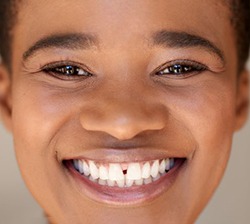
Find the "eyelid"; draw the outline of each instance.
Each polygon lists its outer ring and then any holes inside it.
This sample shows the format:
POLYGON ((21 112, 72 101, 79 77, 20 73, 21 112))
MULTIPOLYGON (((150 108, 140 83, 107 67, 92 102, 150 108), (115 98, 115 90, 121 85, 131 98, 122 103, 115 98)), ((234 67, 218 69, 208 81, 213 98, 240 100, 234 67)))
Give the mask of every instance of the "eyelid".
POLYGON ((92 75, 94 74, 87 66, 81 63, 77 63, 73 61, 67 60, 60 60, 62 61, 58 61, 52 62, 40 67, 41 72, 42 71, 52 69, 56 69, 54 68, 65 66, 69 66, 67 65, 78 67, 86 71, 86 72, 91 74, 92 75))
POLYGON ((161 65, 155 69, 151 73, 151 75, 157 75, 161 76, 159 73, 162 72, 168 68, 175 65, 189 66, 194 68, 194 71, 184 73, 174 74, 162 74, 162 76, 171 76, 173 77, 175 76, 181 78, 181 76, 184 77, 192 76, 192 74, 196 73, 200 73, 207 70, 210 71, 211 71, 208 66, 204 64, 193 60, 185 59, 175 59, 177 60, 172 60, 165 63, 161 65), (195 72, 195 67, 198 70, 196 71, 195 72))
POLYGON ((179 59, 175 60, 172 60, 167 62, 160 66, 156 69, 154 69, 158 71, 163 70, 165 70, 163 69, 177 64, 184 65, 192 66, 197 67, 201 67, 205 69, 208 69, 209 71, 209 67, 199 62, 193 60, 183 59, 179 59))

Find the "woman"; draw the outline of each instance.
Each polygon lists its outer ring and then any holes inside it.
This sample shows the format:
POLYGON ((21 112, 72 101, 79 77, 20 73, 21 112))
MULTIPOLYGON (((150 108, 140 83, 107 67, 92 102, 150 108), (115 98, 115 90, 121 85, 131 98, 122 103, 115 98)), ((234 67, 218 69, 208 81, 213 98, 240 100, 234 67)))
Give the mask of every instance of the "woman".
POLYGON ((51 223, 182 223, 193 223, 208 201, 217 187, 225 169, 229 157, 233 133, 245 124, 248 104, 248 76, 245 65, 248 56, 249 42, 249 1, 227 1, 207 0, 175 1, 169 0, 105 1, 57 0, 49 1, 27 0, 25 1, 3 1, 1 6, 2 16, 1 50, 3 62, 0 68, 0 87, 2 116, 7 128, 13 132, 16 154, 22 175, 30 191, 46 213, 51 223))

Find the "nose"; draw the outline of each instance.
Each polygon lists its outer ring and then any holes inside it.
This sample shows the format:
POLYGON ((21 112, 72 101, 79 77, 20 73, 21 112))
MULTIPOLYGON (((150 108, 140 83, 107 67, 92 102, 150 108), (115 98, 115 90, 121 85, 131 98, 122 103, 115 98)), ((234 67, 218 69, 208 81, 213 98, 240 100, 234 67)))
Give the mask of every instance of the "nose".
POLYGON ((163 106, 152 103, 140 98, 131 96, 123 97, 114 96, 105 99, 101 97, 97 101, 93 102, 91 107, 87 107, 82 111, 81 116, 81 124, 84 129, 90 131, 95 131, 104 132, 114 137, 119 140, 126 140, 131 139, 142 132, 149 131, 163 130, 166 116, 166 112, 163 106))

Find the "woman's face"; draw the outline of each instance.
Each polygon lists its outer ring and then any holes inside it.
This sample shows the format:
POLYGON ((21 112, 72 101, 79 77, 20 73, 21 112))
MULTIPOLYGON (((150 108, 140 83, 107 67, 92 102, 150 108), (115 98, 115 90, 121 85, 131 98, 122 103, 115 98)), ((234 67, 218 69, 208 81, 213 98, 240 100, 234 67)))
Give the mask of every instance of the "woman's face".
POLYGON ((237 65, 234 31, 230 23, 230 14, 223 1, 211 0, 160 0, 156 1, 148 0, 122 1, 57 0, 49 1, 27 0, 19 6, 19 18, 14 30, 13 51, 13 65, 11 103, 11 127, 14 137, 16 154, 23 177, 30 191, 55 223, 138 223, 193 223, 219 183, 229 157, 233 132, 241 125, 243 116, 240 109, 243 85, 241 79, 237 80, 237 65))

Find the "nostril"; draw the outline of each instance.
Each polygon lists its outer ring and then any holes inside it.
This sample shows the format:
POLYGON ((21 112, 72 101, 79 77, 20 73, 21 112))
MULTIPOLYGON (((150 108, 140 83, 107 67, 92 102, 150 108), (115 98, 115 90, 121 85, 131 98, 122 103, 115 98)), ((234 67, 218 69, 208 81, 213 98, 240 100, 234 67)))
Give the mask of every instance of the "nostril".
POLYGON ((81 114, 80 121, 83 128, 88 131, 95 131, 104 132, 122 141, 131 139, 143 132, 148 131, 160 130, 164 128, 165 122, 166 117, 164 112, 160 107, 160 111, 157 106, 154 108, 150 107, 149 109, 146 105, 141 105, 138 101, 138 105, 134 105, 134 107, 126 105, 126 106, 122 105, 118 101, 116 106, 113 101, 112 105, 107 108, 98 108, 90 110, 84 110, 81 114))

